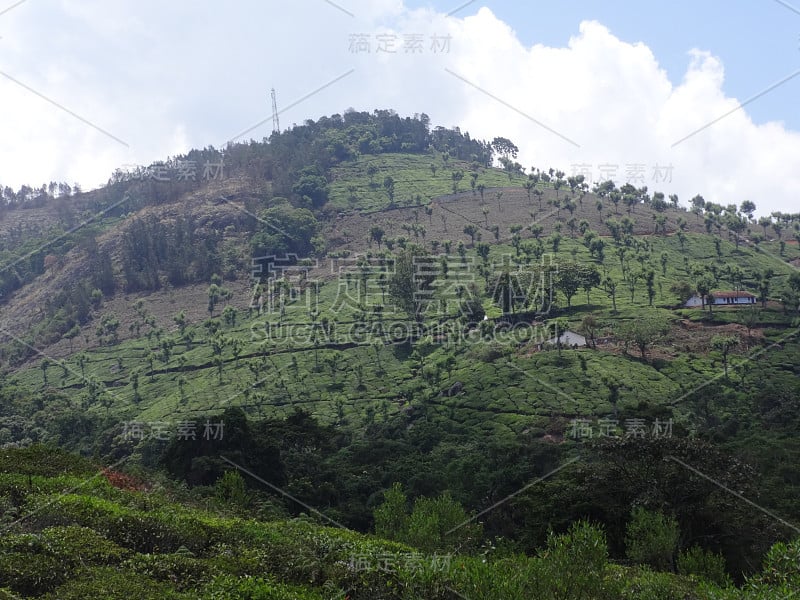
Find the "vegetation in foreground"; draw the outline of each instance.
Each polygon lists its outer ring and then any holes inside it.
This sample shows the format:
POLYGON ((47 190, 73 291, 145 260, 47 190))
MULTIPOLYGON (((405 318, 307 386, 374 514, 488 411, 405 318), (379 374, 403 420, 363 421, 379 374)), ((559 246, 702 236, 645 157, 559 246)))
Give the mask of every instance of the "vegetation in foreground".
POLYGON ((214 486, 214 496, 201 507, 191 500, 178 503, 175 495, 185 493, 165 487, 138 492, 141 482, 106 469, 100 477, 90 462, 52 448, 36 447, 4 451, 0 455, 0 496, 5 505, 0 554, 0 592, 9 598, 23 597, 49 599, 129 598, 378 599, 528 598, 601 599, 773 599, 795 592, 800 584, 800 541, 776 545, 767 553, 762 571, 737 588, 732 586, 720 557, 695 547, 677 555, 677 574, 663 571, 672 567, 678 532, 670 518, 640 508, 631 513, 627 536, 628 560, 625 565, 610 561, 604 528, 577 520, 562 534, 551 533, 540 551, 529 557, 492 544, 469 546, 479 527, 472 524, 458 532, 460 553, 447 548, 446 533, 466 515, 447 495, 431 501, 418 500, 409 512, 401 490, 396 485, 375 510, 378 531, 416 541, 416 547, 313 522, 309 516, 286 520, 260 520, 242 515, 246 492, 240 475, 232 470, 214 486))

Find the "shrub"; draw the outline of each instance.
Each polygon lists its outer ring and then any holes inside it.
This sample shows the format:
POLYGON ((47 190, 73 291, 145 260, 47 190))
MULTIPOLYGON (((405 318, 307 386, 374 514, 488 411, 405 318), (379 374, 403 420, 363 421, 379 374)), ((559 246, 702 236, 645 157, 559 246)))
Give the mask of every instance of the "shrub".
POLYGON ((187 516, 180 511, 162 509, 156 512, 146 512, 129 509, 104 499, 73 495, 66 495, 53 500, 43 497, 40 507, 32 506, 30 522, 43 527, 51 525, 70 525, 74 524, 90 527, 118 545, 141 553, 162 552, 174 552, 182 545, 193 551, 200 551, 207 546, 210 536, 209 528, 196 519, 187 516))
POLYGON ((627 524, 625 541, 627 558, 639 564, 645 564, 662 571, 673 570, 673 556, 676 549, 679 535, 678 525, 674 519, 659 512, 652 512, 640 507, 635 507, 631 514, 631 521, 627 524))
POLYGON ((763 572, 753 580, 756 582, 771 585, 783 585, 792 584, 800 586, 800 538, 788 543, 778 542, 772 546, 765 557, 763 572))
POLYGON ((378 536, 388 539, 400 540, 404 536, 407 528, 408 519, 407 498, 400 483, 394 483, 389 490, 384 491, 384 502, 374 510, 375 531, 378 536))
POLYGON ((118 563, 128 555, 128 551, 115 544, 93 530, 83 527, 73 525, 62 527, 52 527, 42 531, 41 538, 45 551, 57 557, 64 562, 80 564, 111 564, 118 563))
POLYGON ((195 558, 183 553, 174 553, 172 554, 139 554, 125 562, 123 566, 138 574, 143 575, 156 581, 173 582, 178 590, 183 591, 198 588, 208 583, 221 573, 217 567, 208 561, 195 558))
POLYGON ((130 571, 120 570, 109 567, 97 567, 80 570, 73 578, 40 600, 84 600, 88 598, 126 598, 138 600, 189 600, 197 596, 179 593, 168 584, 154 581, 148 578, 130 571))
MULTIPOLYGON (((669 573, 652 572, 647 568, 634 575, 634 571, 629 571, 626 576, 621 596, 622 600, 684 600, 688 598, 698 598, 693 592, 691 584, 681 580, 674 575, 669 573)), ((707 596, 711 599, 715 596, 707 596)))
POLYGON ((248 491, 244 480, 238 471, 226 471, 217 481, 214 486, 214 493, 218 501, 224 504, 229 504, 238 508, 246 508, 250 505, 252 498, 248 491))
POLYGON ((399 484, 395 483, 390 490, 384 491, 384 502, 374 510, 376 534, 380 536, 404 542, 421 550, 431 552, 448 549, 462 551, 472 549, 479 545, 482 537, 482 526, 469 521, 469 516, 461 505, 446 492, 436 498, 419 497, 415 500, 412 513, 408 514, 406 496, 399 484))
POLYGON ((679 574, 687 576, 690 575, 695 575, 722 587, 727 587, 732 585, 732 581, 726 570, 725 560, 723 556, 706 550, 698 546, 695 546, 685 551, 679 553, 677 561, 677 569, 679 574))
POLYGON ((549 534, 546 547, 537 556, 535 575, 539 597, 569 600, 618 598, 618 587, 606 577, 608 553, 606 537, 602 529, 582 520, 573 524, 565 535, 549 534))
MULTIPOLYGON (((316 592, 307 588, 280 584, 260 578, 252 578, 238 579, 231 577, 220 577, 204 589, 202 597, 208 600, 323 600, 323 596, 316 592)), ((337 594, 326 597, 343 597, 337 594)))
POLYGON ((43 554, 34 554, 19 552, 0 553, 0 585, 10 587, 13 591, 26 596, 36 596, 50 591, 67 579, 70 574, 70 568, 57 558, 43 554))
POLYGON ((4 449, 0 451, 0 473, 17 473, 50 477, 68 474, 79 476, 93 475, 97 473, 97 468, 88 460, 56 448, 38 444, 22 448, 4 449))

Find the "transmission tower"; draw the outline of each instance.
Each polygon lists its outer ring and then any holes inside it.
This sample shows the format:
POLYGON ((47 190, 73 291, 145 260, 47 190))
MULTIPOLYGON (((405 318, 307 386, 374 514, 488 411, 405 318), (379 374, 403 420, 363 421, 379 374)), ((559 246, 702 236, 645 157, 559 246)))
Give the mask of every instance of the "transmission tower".
POLYGON ((277 106, 276 93, 274 88, 271 89, 272 110, 273 128, 273 132, 280 133, 280 128, 278 112, 277 106))

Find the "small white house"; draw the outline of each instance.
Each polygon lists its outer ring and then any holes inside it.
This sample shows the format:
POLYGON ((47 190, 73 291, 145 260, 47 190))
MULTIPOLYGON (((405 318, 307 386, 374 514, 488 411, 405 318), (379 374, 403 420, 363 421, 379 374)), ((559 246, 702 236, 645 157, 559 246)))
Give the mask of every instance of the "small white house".
MULTIPOLYGON (((751 305, 757 303, 757 297, 751 293, 744 291, 717 291, 712 293, 713 301, 713 306, 728 305, 751 305)), ((699 295, 694 295, 685 303, 685 307, 700 307, 708 304, 707 297, 704 301, 699 295)))
POLYGON ((553 337, 545 342, 546 345, 556 346, 560 342, 562 347, 574 347, 572 346, 584 347, 587 345, 587 341, 586 337, 570 330, 566 330, 557 337, 559 338, 553 337))

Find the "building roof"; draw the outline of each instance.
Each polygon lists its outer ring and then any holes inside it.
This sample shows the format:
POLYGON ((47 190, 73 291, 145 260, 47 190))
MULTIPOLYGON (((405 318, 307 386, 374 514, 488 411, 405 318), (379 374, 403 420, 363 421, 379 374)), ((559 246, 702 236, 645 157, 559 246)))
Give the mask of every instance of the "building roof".
POLYGON ((755 294, 745 291, 714 291, 710 294, 717 298, 756 298, 755 294))
POLYGON ((554 337, 545 342, 550 345, 556 345, 560 339, 561 344, 570 346, 575 345, 586 345, 586 337, 570 330, 565 330, 557 337, 559 338, 554 337))

